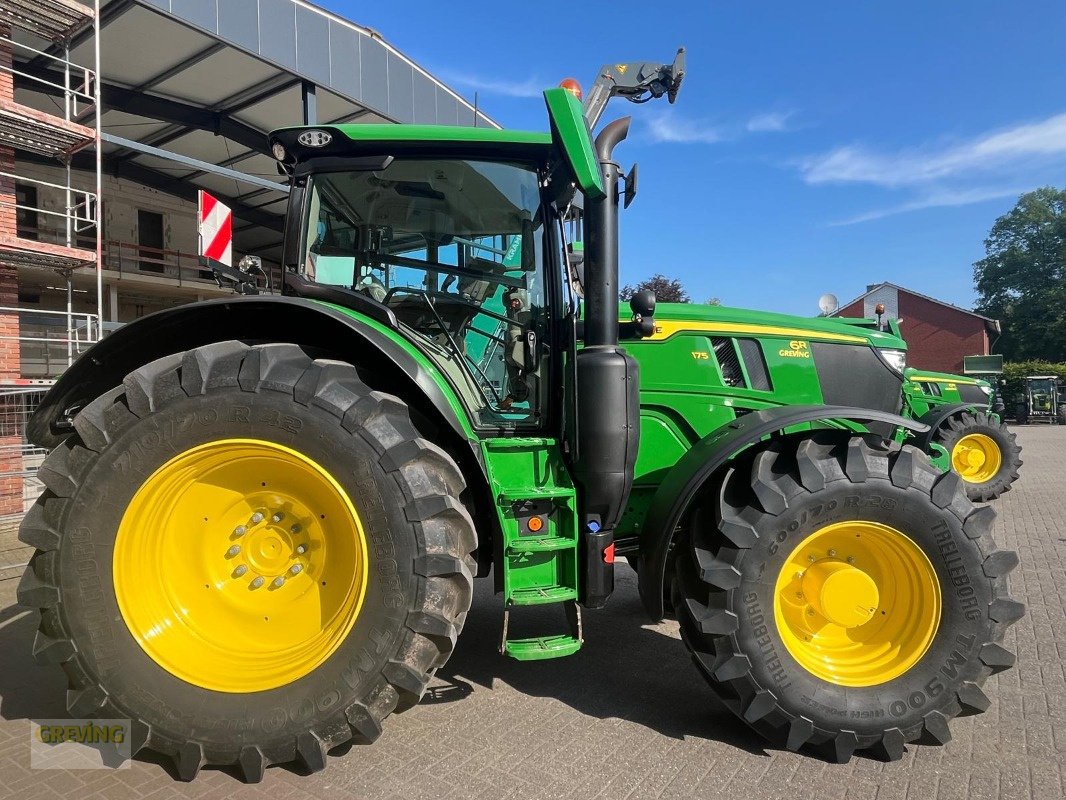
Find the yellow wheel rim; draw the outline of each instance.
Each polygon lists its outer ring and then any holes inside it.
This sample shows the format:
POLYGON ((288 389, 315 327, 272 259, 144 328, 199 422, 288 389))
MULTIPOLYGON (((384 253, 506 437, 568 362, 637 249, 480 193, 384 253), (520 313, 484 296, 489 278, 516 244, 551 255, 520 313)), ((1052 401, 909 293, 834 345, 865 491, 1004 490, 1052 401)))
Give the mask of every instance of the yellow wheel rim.
POLYGON ((904 674, 924 656, 934 638, 941 616, 941 596, 938 578, 926 555, 910 538, 892 527, 870 521, 853 521, 831 524, 810 535, 792 551, 780 572, 775 585, 775 621, 788 653, 807 671, 831 684, 854 687, 875 686, 904 674))
POLYGON ((122 618, 141 647, 157 664, 184 681, 211 690, 241 694, 273 689, 303 677, 325 662, 347 637, 359 613, 367 585, 367 545, 360 517, 345 491, 321 465, 297 451, 273 442, 228 438, 183 451, 154 472, 137 491, 122 517, 115 544, 112 576, 122 618))
POLYGON ((964 480, 971 483, 985 483, 993 479, 998 473, 1002 464, 1002 453, 994 439, 985 434, 973 433, 964 436, 953 446, 951 453, 952 468, 964 480))

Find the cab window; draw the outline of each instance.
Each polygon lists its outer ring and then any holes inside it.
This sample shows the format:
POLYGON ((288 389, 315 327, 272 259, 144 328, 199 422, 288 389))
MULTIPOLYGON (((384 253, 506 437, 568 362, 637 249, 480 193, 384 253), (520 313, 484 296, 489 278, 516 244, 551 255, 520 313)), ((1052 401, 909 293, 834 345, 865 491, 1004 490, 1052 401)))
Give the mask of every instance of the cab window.
POLYGON ((391 308, 412 339, 437 363, 468 402, 480 423, 506 425, 539 421, 545 402, 543 381, 548 315, 544 279, 544 222, 537 171, 518 164, 457 159, 393 159, 382 169, 317 173, 311 177, 302 270, 306 279, 362 293, 391 308))

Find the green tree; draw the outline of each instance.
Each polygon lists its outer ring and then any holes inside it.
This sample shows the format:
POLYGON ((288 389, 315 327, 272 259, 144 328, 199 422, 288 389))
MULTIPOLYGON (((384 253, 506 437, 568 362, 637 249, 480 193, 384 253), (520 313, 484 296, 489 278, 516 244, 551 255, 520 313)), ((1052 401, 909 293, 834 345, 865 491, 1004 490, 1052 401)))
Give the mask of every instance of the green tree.
POLYGON ((975 286, 979 296, 977 312, 1001 321, 1003 334, 994 349, 1012 361, 1039 359, 1050 361, 1066 361, 1066 190, 1045 187, 1022 195, 1013 209, 996 220, 985 243, 986 257, 974 263, 975 286))
POLYGON ((667 302, 686 303, 690 302, 690 296, 679 280, 670 278, 660 273, 656 274, 634 285, 625 284, 620 291, 619 296, 622 301, 628 301, 637 291, 648 290, 655 292, 657 302, 667 302))

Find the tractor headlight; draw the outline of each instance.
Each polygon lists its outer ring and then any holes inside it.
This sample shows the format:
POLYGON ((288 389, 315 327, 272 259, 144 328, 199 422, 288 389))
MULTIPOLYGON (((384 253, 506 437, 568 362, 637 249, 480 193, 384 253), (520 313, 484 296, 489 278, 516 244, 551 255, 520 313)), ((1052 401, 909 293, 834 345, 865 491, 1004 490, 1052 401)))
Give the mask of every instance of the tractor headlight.
POLYGON ((887 349, 879 349, 880 354, 892 369, 901 374, 903 373, 906 366, 906 352, 901 350, 887 349))

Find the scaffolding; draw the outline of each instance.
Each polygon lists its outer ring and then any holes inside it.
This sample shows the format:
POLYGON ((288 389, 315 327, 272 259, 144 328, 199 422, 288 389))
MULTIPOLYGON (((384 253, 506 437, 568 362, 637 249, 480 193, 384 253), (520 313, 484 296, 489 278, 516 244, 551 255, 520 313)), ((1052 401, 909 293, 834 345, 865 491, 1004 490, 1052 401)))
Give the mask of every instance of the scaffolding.
POLYGON ((26 423, 46 390, 83 350, 100 338, 102 310, 102 230, 100 208, 102 181, 100 47, 100 0, 88 5, 72 0, 0 0, 0 296, 0 551, 16 521, 42 491, 36 472, 46 453, 25 440, 26 423), (26 270, 56 276, 57 285, 66 289, 66 311, 18 308, 18 289, 26 270), (73 312, 73 273, 95 267, 95 314, 73 312), (63 178, 53 182, 36 179, 20 170, 19 153, 25 158, 54 159, 61 165, 63 178), (74 155, 91 147, 96 151, 93 186, 75 186, 72 165, 74 155), (72 42, 92 36, 92 64, 75 64, 71 58, 72 42), (16 90, 30 98, 41 93, 57 98, 54 114, 18 101, 16 90), (52 205, 39 201, 41 195, 49 195, 52 205))
MULTIPOLYGON (((64 168, 65 181, 61 184, 37 180, 21 174, 14 165, 0 171, 0 218, 17 222, 0 230, 0 265, 55 272, 67 287, 67 320, 72 322, 72 272, 96 265, 96 303, 98 319, 102 311, 100 195, 102 182, 99 21, 99 0, 92 7, 70 0, 0 0, 0 27, 32 34, 15 38, 15 33, 0 35, 0 50, 6 56, 0 64, 0 79, 4 79, 10 90, 0 93, 0 147, 56 158, 64 168), (15 101, 14 93, 17 79, 19 88, 52 90, 62 95, 62 107, 53 115, 15 101), (74 187, 71 165, 73 154, 91 146, 96 152, 93 188, 74 187), (41 187, 60 192, 65 200, 58 210, 19 200, 15 186, 41 187), (75 64, 70 58, 73 37, 92 28, 94 63, 88 66, 75 64), (21 211, 50 220, 53 224, 31 229, 17 223, 21 211), (41 72, 18 68, 16 57, 51 67, 46 74, 62 76, 54 79, 43 77, 41 72)), ((76 331, 68 329, 66 339, 73 339, 76 331)))

